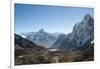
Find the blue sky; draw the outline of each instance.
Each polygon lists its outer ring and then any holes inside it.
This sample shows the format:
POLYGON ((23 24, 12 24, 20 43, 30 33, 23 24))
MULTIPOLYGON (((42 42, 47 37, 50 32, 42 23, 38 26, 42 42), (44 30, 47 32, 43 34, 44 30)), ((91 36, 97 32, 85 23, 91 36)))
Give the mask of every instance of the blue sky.
POLYGON ((66 7, 56 6, 40 5, 23 4, 15 4, 15 32, 17 33, 30 32, 34 32, 40 30, 42 28, 47 32, 53 33, 56 32, 68 33, 72 31, 73 27, 76 23, 81 21, 84 16, 84 15, 89 14, 92 16, 94 15, 94 10, 93 8, 89 8, 75 7, 66 7))

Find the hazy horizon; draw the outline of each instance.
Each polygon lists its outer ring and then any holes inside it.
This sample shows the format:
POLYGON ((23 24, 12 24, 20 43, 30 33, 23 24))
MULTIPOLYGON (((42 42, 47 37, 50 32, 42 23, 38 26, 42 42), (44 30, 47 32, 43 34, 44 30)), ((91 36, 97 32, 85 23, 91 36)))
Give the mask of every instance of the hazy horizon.
POLYGON ((64 33, 66 34, 71 32, 73 28, 73 27, 76 23, 81 21, 86 14, 90 14, 92 16, 94 15, 94 11, 93 8, 89 8, 75 7, 69 7, 55 6, 39 5, 23 4, 15 4, 15 33, 31 32, 36 32, 43 28, 46 32, 53 33, 59 32, 60 33, 64 33))

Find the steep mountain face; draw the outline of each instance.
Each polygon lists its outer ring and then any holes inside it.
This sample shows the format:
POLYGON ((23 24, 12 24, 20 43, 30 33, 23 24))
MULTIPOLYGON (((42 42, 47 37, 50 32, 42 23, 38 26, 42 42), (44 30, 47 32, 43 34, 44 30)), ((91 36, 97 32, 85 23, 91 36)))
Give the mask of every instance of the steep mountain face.
POLYGON ((85 44, 90 44, 92 40, 93 42, 94 38, 94 20, 91 16, 87 14, 88 15, 85 15, 82 21, 76 24, 75 25, 72 32, 66 35, 65 39, 63 39, 63 40, 60 44, 58 40, 56 43, 58 43, 57 49, 58 48, 64 50, 68 50, 83 46, 85 46, 85 44))
POLYGON ((77 43, 77 46, 83 46, 87 41, 91 41, 90 42, 94 39, 94 22, 93 18, 89 15, 86 15, 83 19, 81 23, 75 25, 73 29, 73 36, 74 34, 73 38, 76 39, 77 43))
POLYGON ((53 33, 53 34, 45 32, 43 29, 41 29, 37 32, 32 32, 24 34, 21 35, 24 36, 22 35, 26 36, 27 39, 33 42, 38 45, 45 46, 43 47, 49 48, 58 38, 59 34, 53 33))
POLYGON ((60 36, 59 34, 59 37, 55 43, 50 47, 51 49, 54 48, 58 48, 59 46, 59 44, 60 46, 62 42, 66 37, 66 35, 65 34, 61 34, 60 36))

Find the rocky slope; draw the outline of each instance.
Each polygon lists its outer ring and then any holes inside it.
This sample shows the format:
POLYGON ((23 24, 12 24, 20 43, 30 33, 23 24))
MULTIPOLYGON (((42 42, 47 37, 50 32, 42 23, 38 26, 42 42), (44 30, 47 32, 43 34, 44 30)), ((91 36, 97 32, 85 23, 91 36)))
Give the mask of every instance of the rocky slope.
POLYGON ((46 63, 51 63, 43 56, 41 55, 44 54, 46 52, 47 52, 49 51, 45 48, 41 46, 39 46, 28 40, 24 38, 17 34, 15 34, 15 65, 19 65, 28 64, 33 64, 46 63))
POLYGON ((67 51, 71 49, 77 48, 83 46, 85 46, 86 42, 88 44, 92 43, 90 42, 94 40, 94 21, 93 17, 92 17, 88 14, 86 15, 85 15, 82 21, 74 25, 76 26, 73 27, 73 31, 71 33, 67 34, 65 38, 63 38, 62 36, 63 40, 59 42, 59 41, 61 38, 61 37, 57 38, 60 39, 55 42, 57 45, 53 45, 54 49, 55 48, 61 49, 67 51))

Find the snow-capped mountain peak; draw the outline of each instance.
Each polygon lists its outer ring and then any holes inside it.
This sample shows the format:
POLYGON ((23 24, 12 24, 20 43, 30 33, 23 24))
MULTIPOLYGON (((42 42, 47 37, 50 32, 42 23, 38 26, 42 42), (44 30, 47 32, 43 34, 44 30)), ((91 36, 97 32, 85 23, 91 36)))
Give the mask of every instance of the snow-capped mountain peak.
POLYGON ((53 43, 58 39, 59 35, 59 34, 52 33, 48 33, 45 31, 44 30, 43 28, 41 29, 37 32, 32 32, 26 33, 23 35, 23 32, 22 35, 23 36, 27 36, 26 37, 27 39, 33 42, 38 45, 45 46, 43 47, 50 48, 48 47, 52 46, 53 43))

